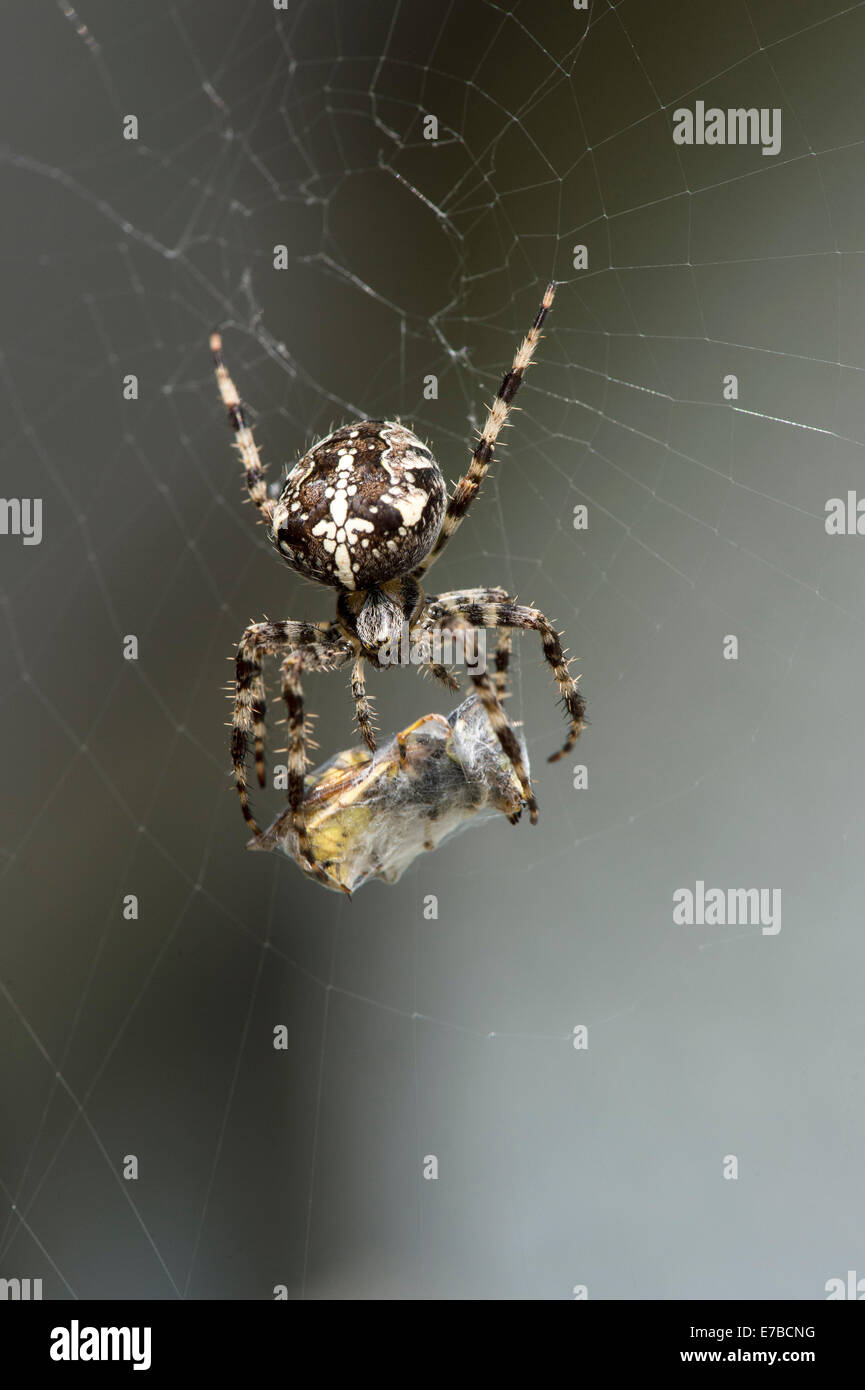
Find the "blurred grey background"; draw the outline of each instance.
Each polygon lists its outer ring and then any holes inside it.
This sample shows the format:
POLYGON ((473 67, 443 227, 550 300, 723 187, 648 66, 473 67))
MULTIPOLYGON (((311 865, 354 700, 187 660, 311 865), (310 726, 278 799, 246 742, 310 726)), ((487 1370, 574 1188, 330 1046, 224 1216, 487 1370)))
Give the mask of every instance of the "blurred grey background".
MULTIPOLYGON (((865 1269, 861 1034, 865 538, 826 536, 825 501, 865 487, 865 10, 829 0, 706 0, 434 6, 413 0, 293 3, 65 1, 8 7, 1 63, 3 496, 43 498, 43 543, 1 535, 4 768, 0 958, 0 1277, 42 1277, 45 1297, 268 1299, 281 1284, 290 1298, 483 1299, 656 1298, 823 1297, 826 1279, 865 1269), (524 720, 542 811, 537 828, 492 820, 415 865, 397 887, 365 886, 350 904, 305 880, 288 860, 251 854, 228 773, 228 659, 251 617, 329 617, 332 600, 282 567, 255 526, 210 369, 206 337, 216 323, 273 478, 327 427, 361 416, 402 416, 432 441, 447 479, 458 478, 483 411, 551 276, 562 282, 547 334, 485 494, 435 572, 435 588, 499 583, 557 619, 577 660, 592 722, 568 763, 546 766, 564 728, 536 641, 523 637, 510 716, 524 720), (782 149, 673 145, 673 110, 698 102, 782 109, 782 149), (696 884, 782 890, 783 928, 674 925, 673 892, 696 884), (126 374, 139 377, 139 399, 122 399, 126 374)), ((386 732, 450 701, 410 670, 370 678, 386 732)), ((343 674, 307 679, 324 757, 355 740, 343 674)), ((255 800, 268 819, 282 803, 274 789, 255 800)))

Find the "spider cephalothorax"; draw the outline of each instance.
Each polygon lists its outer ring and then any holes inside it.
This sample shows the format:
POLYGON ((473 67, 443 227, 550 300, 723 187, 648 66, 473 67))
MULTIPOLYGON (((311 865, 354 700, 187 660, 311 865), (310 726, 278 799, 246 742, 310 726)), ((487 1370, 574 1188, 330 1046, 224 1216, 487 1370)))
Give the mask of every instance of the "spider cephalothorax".
POLYGON ((306 830, 303 811, 306 762, 301 672, 332 670, 352 662, 351 685, 359 728, 370 750, 375 749, 371 710, 363 679, 363 663, 381 667, 380 653, 407 625, 412 638, 419 638, 423 667, 454 689, 458 683, 432 656, 431 634, 463 628, 500 628, 494 675, 474 670, 469 674, 500 744, 512 764, 533 822, 537 819, 537 805, 518 741, 504 711, 511 630, 533 630, 541 637, 543 655, 556 680, 570 722, 566 743, 550 762, 570 751, 582 728, 585 704, 569 671, 558 632, 537 608, 519 604, 500 588, 465 589, 425 598, 419 582, 458 528, 487 474, 497 439, 534 352, 556 291, 550 284, 530 330, 501 383, 466 473, 447 502, 443 478, 431 451, 399 422, 364 420, 340 428, 312 447, 289 472, 278 500, 269 498, 257 449, 235 387, 222 360, 220 334, 210 336, 219 387, 244 464, 248 489, 275 547, 290 566, 309 579, 337 589, 336 621, 313 623, 291 621, 254 623, 245 632, 237 650, 232 750, 235 779, 244 815, 257 836, 262 835, 247 803, 246 760, 249 738, 253 737, 258 781, 265 785, 264 730, 266 703, 262 659, 281 654, 282 689, 289 731, 288 802, 300 849, 311 870, 327 881, 316 862, 306 830))
POLYGON ((439 534, 447 500, 443 476, 432 454, 410 430, 395 422, 364 420, 337 430, 312 447, 290 472, 273 513, 270 538, 291 567, 313 580, 347 590, 366 590, 409 572, 426 556, 439 534))

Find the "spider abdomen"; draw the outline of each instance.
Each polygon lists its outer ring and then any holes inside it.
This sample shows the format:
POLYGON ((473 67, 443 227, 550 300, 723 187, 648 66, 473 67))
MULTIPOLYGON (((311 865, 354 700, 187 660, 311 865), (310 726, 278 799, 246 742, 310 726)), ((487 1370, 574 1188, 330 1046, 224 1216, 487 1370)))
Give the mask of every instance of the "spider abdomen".
POLYGON ((427 555, 439 534, 446 504, 446 491, 442 474, 431 452, 412 432, 399 423, 367 420, 344 426, 317 443, 291 470, 273 514, 272 541, 290 566, 312 580, 350 590, 367 590, 411 571, 427 555))

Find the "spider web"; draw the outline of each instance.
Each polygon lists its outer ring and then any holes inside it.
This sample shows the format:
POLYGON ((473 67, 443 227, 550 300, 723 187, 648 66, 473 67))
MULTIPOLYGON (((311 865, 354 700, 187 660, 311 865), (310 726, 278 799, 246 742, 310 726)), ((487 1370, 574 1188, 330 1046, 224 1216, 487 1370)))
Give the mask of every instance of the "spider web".
MULTIPOLYGON (((414 0, 139 5, 61 0, 17 14, 4 102, 4 491, 45 499, 42 544, 1 537, 7 741, 2 867, 7 903, 0 961, 4 1054, 0 1277, 43 1277, 46 1297, 289 1298, 568 1298, 579 1284, 593 1297, 821 1297, 825 1280, 860 1262, 862 1116, 855 1104, 863 821, 855 783, 864 755, 860 716, 865 585, 857 538, 827 538, 823 507, 862 478, 865 417, 863 6, 810 0, 685 3, 423 5, 414 0), (537 829, 493 821, 418 863, 396 887, 368 886, 349 904, 323 893, 282 860, 249 854, 227 773, 226 660, 251 617, 329 617, 329 596, 285 574, 253 526, 210 369, 206 336, 217 323, 272 479, 332 423, 399 414, 428 439, 451 482, 548 278, 561 282, 548 330, 482 498, 434 572, 436 589, 498 584, 557 619, 578 659, 592 722, 568 766, 544 767, 563 730, 537 642, 521 638, 509 714, 523 722, 542 810, 537 829), (671 893, 696 881, 782 888, 784 930, 674 927, 671 893), (671 113, 696 102, 782 109, 783 149, 676 147, 671 113), (721 1180, 727 1153, 739 1156, 741 1181, 721 1180), (727 634, 739 637, 739 660, 722 659, 727 634), (138 400, 122 398, 126 374, 139 377, 138 400)), ((401 670, 371 683, 384 732, 449 704, 443 693, 401 670)), ((308 679, 323 757, 354 740, 342 676, 308 679)), ((270 757, 282 741, 271 687, 270 757)))

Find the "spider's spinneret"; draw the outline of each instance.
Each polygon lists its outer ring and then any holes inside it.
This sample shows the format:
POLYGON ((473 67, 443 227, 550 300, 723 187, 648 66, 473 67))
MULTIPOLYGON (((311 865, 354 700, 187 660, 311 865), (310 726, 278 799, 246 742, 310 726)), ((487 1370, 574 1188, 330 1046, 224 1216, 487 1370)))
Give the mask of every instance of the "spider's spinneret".
POLYGON ((273 513, 271 540, 291 567, 312 580, 349 590, 366 590, 410 572, 426 556, 438 537, 446 505, 446 490, 442 474, 431 452, 412 432, 399 423, 367 420, 344 426, 315 445, 291 470, 273 513))

